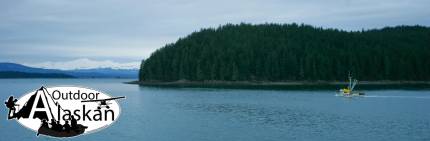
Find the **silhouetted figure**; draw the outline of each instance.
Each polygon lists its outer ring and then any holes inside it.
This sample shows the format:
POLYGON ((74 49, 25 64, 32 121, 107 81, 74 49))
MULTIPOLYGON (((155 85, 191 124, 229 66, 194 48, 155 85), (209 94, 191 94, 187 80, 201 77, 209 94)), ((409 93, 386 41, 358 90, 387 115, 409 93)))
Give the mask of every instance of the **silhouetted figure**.
POLYGON ((71 128, 71 127, 68 122, 69 121, 65 121, 65 124, 63 125, 64 129, 64 131, 69 132, 70 132, 71 128))
POLYGON ((51 124, 50 122, 51 126, 51 129, 55 130, 59 127, 58 126, 54 119, 51 119, 51 124))
MULTIPOLYGON (((37 118, 41 120, 44 119, 49 119, 47 113, 45 112, 35 112, 33 116, 34 117, 30 117, 30 114, 32 110, 33 104, 34 104, 38 102, 36 101, 40 99, 36 99, 37 95, 40 94, 40 96, 45 97, 44 91, 37 91, 32 95, 30 96, 29 101, 28 99, 22 107, 18 110, 20 111, 15 112, 13 118, 21 119, 19 118, 37 118)), ((49 102, 48 105, 43 105, 45 106, 49 106, 49 102)), ((51 113, 53 112, 51 111, 50 111, 51 113)))
MULTIPOLYGON (((48 123, 46 119, 43 119, 42 122, 40 129, 41 128, 49 129, 49 127, 48 123)), ((37 136, 40 134, 38 131, 37 136)))
POLYGON ((8 100, 8 101, 5 102, 6 107, 9 109, 8 118, 9 119, 11 119, 15 117, 15 114, 16 108, 14 107, 19 105, 15 104, 17 101, 17 99, 14 99, 13 96, 10 96, 8 100), (11 114, 11 112, 12 113, 12 117, 11 114), (12 112, 13 111, 13 114, 12 112))
POLYGON ((63 130, 63 126, 61 125, 59 121, 57 121, 57 128, 54 130, 61 132, 63 130))
POLYGON ((77 120, 73 117, 75 116, 71 116, 71 128, 72 130, 76 130, 77 128, 77 120))
POLYGON ((44 127, 49 128, 49 127, 48 123, 46 119, 42 120, 41 128, 42 127, 44 127))

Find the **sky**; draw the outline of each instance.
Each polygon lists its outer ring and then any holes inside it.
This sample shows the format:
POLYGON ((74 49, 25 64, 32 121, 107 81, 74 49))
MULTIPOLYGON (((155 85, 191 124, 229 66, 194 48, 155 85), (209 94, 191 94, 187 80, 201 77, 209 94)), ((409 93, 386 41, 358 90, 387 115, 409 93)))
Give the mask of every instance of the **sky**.
POLYGON ((302 23, 325 28, 337 28, 347 30, 356 30, 380 28, 385 26, 408 25, 419 25, 430 26, 430 0, 424 0, 175 0, 25 0, 0 0, 0 62, 14 62, 36 67, 62 69, 93 68, 102 67, 125 68, 138 68, 141 60, 149 57, 152 52, 168 43, 173 43, 178 39, 203 28, 217 27, 229 23, 237 24, 242 22, 255 24, 270 23, 302 23))

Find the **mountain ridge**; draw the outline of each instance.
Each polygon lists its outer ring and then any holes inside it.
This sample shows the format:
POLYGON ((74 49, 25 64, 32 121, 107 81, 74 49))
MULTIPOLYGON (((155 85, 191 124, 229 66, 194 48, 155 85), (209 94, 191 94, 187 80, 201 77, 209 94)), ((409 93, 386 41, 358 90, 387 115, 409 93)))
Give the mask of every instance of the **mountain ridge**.
MULTIPOLYGON (((137 76, 138 70, 128 69, 118 69, 106 68, 86 69, 66 70, 50 69, 38 68, 26 66, 21 64, 6 62, 0 62, 0 72, 17 72, 29 74, 33 74, 34 72, 34 75, 41 74, 64 74, 64 76, 71 76, 74 78, 137 78, 137 76)), ((3 73, 4 76, 7 73, 3 73)))

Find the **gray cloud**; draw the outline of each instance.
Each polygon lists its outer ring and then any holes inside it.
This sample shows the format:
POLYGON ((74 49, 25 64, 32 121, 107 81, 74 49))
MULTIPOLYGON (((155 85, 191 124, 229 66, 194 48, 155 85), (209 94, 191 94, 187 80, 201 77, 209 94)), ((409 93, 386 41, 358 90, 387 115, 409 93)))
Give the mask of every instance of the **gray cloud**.
POLYGON ((381 0, 377 1, 369 0, 234 0, 219 0, 215 1, 201 0, 165 0, 161 1, 153 0, 93 0, 89 1, 79 0, 22 0, 18 1, 0 1, 0 61, 7 61, 29 63, 34 63, 57 60, 63 61, 85 58, 105 60, 118 60, 124 62, 134 62, 149 56, 151 52, 162 46, 201 28, 214 27, 228 23, 264 23, 268 22, 283 23, 289 23, 293 22, 309 24, 322 27, 339 28, 347 30, 356 30, 399 25, 413 25, 417 24, 429 26, 430 22, 430 11, 428 7, 430 0, 381 0))

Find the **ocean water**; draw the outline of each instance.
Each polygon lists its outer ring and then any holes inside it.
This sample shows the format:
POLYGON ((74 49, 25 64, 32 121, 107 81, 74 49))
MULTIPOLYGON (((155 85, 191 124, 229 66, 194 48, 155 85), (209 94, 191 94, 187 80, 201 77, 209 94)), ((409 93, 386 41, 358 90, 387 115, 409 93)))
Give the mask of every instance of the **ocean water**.
MULTIPOLYGON (((422 90, 377 90, 365 91, 367 96, 358 98, 347 98, 334 96, 334 91, 324 90, 256 90, 234 89, 184 88, 171 88, 141 87, 137 85, 123 84, 122 82, 133 81, 126 79, 0 79, 0 86, 1 91, 0 98, 6 100, 10 95, 19 96, 42 86, 71 85, 88 87, 96 89, 114 96, 124 96, 128 98, 119 101, 122 109, 119 119, 111 126, 98 132, 71 138, 63 139, 81 141, 94 140, 115 141, 119 140, 160 141, 277 141, 286 140, 311 141, 315 140, 330 141, 364 141, 368 140, 377 141, 421 141, 430 140, 430 91, 422 90)), ((7 120, 7 108, 3 105, 0 109, 0 140, 57 140, 51 137, 41 136, 37 137, 35 132, 23 127, 15 121, 7 120)))

